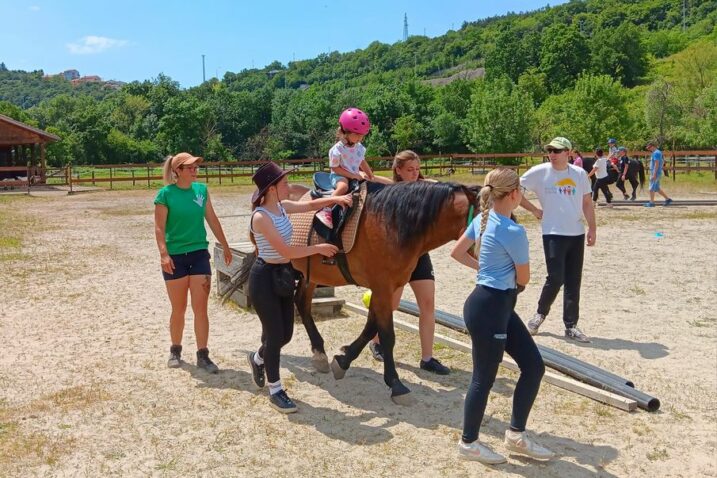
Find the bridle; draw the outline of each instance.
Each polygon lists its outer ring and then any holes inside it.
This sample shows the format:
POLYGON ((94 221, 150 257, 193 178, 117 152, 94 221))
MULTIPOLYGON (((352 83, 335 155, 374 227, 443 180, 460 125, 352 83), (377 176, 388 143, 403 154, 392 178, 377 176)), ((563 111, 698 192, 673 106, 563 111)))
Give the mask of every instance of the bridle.
POLYGON ((469 202, 469 206, 467 218, 466 227, 468 227, 480 211, 479 201, 478 194, 472 191, 469 187, 462 185, 461 187, 469 202))

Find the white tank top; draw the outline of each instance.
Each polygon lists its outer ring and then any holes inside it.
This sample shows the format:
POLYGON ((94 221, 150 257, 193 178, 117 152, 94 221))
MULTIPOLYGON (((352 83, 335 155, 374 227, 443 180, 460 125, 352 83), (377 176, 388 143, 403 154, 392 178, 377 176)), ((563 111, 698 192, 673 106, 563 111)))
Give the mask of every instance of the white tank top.
POLYGON ((270 262, 282 262, 287 260, 274 249, 264 235, 258 232, 253 230, 252 223, 254 213, 260 211, 270 217, 274 226, 282 238, 285 244, 290 244, 293 231, 292 225, 283 207, 279 203, 280 215, 275 215, 268 210, 262 207, 257 207, 253 212, 250 221, 250 230, 254 235, 258 250, 258 257, 270 262))

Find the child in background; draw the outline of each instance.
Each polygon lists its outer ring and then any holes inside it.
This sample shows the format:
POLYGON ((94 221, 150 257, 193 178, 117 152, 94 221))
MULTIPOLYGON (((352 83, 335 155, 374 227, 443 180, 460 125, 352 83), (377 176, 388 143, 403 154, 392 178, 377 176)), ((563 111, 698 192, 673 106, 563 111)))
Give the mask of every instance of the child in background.
MULTIPOLYGON (((356 108, 348 108, 340 114, 339 125, 336 135, 338 142, 329 150, 329 165, 331 169, 331 182, 335 189, 332 196, 343 196, 349 192, 349 180, 374 179, 373 172, 365 159, 366 148, 360 143, 371 128, 368 116, 362 111, 356 108)), ((326 207, 317 213, 317 217, 328 229, 333 229, 332 208, 326 207)))

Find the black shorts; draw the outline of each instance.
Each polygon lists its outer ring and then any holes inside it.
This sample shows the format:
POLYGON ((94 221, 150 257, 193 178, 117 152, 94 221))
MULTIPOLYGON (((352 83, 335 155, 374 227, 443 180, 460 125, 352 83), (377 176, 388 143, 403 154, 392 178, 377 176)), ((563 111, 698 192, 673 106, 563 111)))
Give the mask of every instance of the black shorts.
POLYGON ((171 255, 170 256, 173 261, 175 269, 173 274, 169 274, 161 270, 165 281, 177 279, 190 275, 211 275, 210 256, 208 250, 204 249, 186 253, 171 255))
POLYGON ((428 253, 426 253, 419 258, 416 266, 410 277, 409 282, 421 280, 434 280, 434 272, 432 264, 430 257, 428 253))

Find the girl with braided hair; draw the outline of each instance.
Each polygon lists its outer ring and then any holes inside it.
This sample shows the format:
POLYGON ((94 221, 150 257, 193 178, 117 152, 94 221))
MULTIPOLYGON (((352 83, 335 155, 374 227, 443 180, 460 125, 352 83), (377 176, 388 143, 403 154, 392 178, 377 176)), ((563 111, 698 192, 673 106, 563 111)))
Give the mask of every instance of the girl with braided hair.
POLYGON ((489 394, 505 351, 515 360, 521 371, 514 393, 510 429, 505 432, 505 446, 511 452, 542 460, 550 459, 555 455, 526 434, 526 422, 535 399, 545 370, 542 358, 528 330, 514 310, 518 293, 524 289, 530 278, 529 247, 525 229, 512 220, 512 211, 520 205, 523 195, 518 176, 512 169, 500 168, 492 171, 487 175, 480 193, 480 214, 472 221, 463 235, 456 243, 450 255, 459 262, 478 271, 475 288, 464 304, 464 319, 472 341, 473 374, 465 400, 463 432, 459 445, 459 453, 465 458, 487 464, 504 463, 506 459, 478 440, 478 433, 485 411, 489 394), (475 245, 476 249, 475 257, 468 252, 475 245))

